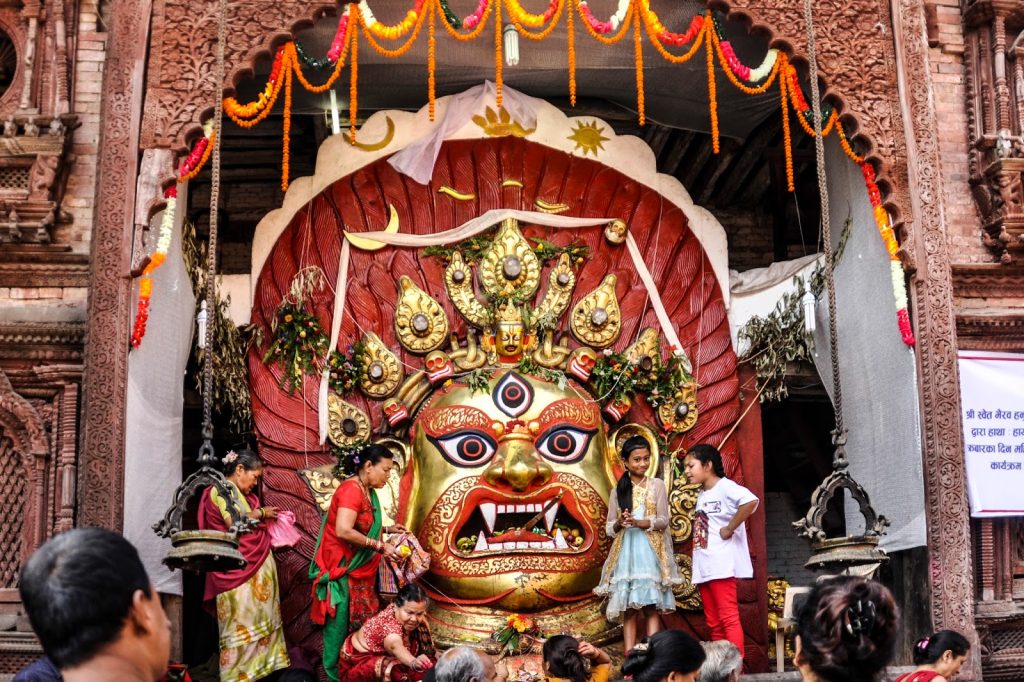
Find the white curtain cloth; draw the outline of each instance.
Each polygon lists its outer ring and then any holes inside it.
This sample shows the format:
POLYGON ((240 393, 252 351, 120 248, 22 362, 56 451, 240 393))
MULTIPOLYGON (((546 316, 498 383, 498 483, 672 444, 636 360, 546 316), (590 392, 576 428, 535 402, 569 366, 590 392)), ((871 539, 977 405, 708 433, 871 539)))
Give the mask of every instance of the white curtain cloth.
MULTIPOLYGON (((152 525, 161 519, 172 501, 174 491, 181 481, 183 398, 183 377, 191 348, 195 299, 182 256, 181 245, 182 210, 178 210, 172 240, 165 263, 153 273, 153 291, 146 333, 141 344, 129 354, 126 417, 124 512, 124 535, 138 550, 149 576, 159 592, 178 595, 182 593, 181 577, 164 566, 161 561, 170 548, 170 541, 154 534, 152 525)), ((163 213, 154 218, 150 227, 150 237, 155 245, 163 213)), ((179 185, 179 208, 187 205, 185 186, 179 185)))
MULTIPOLYGON (((481 114, 489 102, 493 101, 496 95, 496 85, 489 80, 482 84, 471 88, 448 100, 438 123, 429 134, 393 155, 388 161, 395 170, 410 177, 421 184, 428 184, 433 174, 433 170, 443 142, 470 122, 473 116, 481 114)), ((538 101, 506 85, 503 88, 503 107, 515 120, 528 129, 536 127, 538 101)))
MULTIPOLYGON (((845 157, 836 140, 826 139, 826 162, 833 244, 837 244, 845 220, 851 216, 853 227, 842 258, 835 270, 838 339, 845 424, 849 431, 847 449, 851 475, 867 490, 876 511, 886 516, 892 524, 879 546, 890 552, 926 545, 926 526, 920 422, 915 356, 900 338, 891 286, 889 256, 876 228, 861 171, 845 157)), ((817 300, 814 362, 826 388, 834 400, 829 342, 827 293, 817 300)), ((847 499, 847 532, 859 533, 864 522, 855 505, 847 499)))

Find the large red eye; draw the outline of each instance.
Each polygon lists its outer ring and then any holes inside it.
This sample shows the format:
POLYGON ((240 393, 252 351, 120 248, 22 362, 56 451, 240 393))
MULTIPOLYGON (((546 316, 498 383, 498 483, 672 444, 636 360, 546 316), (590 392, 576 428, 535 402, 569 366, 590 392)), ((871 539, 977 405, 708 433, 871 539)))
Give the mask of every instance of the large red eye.
POLYGON ((496 451, 496 445, 492 438, 486 434, 476 431, 467 430, 435 438, 430 438, 449 462, 460 467, 475 467, 483 465, 493 457, 496 451))
POLYGON ((536 442, 536 449, 546 458, 558 463, 569 464, 574 463, 582 459, 595 432, 594 430, 583 430, 575 427, 560 425, 544 433, 536 442))

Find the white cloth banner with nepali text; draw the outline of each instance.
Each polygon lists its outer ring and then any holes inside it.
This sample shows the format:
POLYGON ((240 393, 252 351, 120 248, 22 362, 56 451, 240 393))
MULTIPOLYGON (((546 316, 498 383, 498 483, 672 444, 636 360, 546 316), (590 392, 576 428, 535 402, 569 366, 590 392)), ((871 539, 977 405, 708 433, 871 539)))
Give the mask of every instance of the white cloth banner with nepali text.
POLYGON ((975 351, 960 351, 959 360, 967 480, 972 517, 1024 516, 1024 354, 975 351))

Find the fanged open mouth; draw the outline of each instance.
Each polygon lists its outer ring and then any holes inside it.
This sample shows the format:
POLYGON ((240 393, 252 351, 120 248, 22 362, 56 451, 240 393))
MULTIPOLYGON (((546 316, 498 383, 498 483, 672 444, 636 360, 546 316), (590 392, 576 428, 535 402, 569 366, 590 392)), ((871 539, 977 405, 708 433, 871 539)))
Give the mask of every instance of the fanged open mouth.
POLYGON ((463 514, 464 523, 453 536, 456 552, 465 557, 477 556, 482 553, 535 551, 566 552, 579 552, 587 545, 586 526, 577 519, 570 509, 575 506, 564 493, 556 497, 549 492, 543 500, 524 502, 481 500, 473 511, 465 510, 463 514))

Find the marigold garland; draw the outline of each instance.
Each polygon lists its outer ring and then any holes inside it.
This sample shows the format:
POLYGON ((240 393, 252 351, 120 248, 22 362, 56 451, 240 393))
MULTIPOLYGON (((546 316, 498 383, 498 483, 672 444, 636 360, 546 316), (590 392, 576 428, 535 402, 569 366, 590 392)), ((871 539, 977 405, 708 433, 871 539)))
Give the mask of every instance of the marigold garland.
POLYGON ((628 31, 632 5, 628 0, 620 0, 618 9, 608 22, 598 22, 591 13, 586 0, 569 0, 576 3, 577 10, 583 20, 582 23, 593 38, 604 44, 609 45, 617 43, 623 39, 628 31), (614 34, 609 36, 604 34, 614 34))
MULTIPOLYGON (((789 121, 789 104, 787 100, 786 83, 787 78, 779 78, 780 100, 782 111, 782 126, 784 138, 785 165, 786 169, 787 185, 787 190, 792 193, 795 189, 794 180, 791 131, 789 121)), ((788 60, 784 53, 780 56, 781 62, 780 69, 785 70, 788 60)))
MULTIPOLYGON (((575 108, 577 95, 576 70, 576 48, 575 43, 574 12, 571 8, 567 13, 567 33, 568 49, 569 91, 570 105, 575 108)), ((566 0, 567 4, 575 1, 573 0, 566 0)))
MULTIPOLYGON (((713 36, 706 36, 706 53, 710 117, 712 144, 713 153, 718 154, 720 150, 717 104, 716 77, 714 66, 714 40, 713 36)), ((709 10, 708 15, 708 20, 713 19, 709 10)))
MULTIPOLYGON (((687 61, 703 46, 706 50, 712 143, 717 154, 720 147, 715 56, 731 83, 748 96, 766 93, 778 77, 785 153, 788 192, 794 190, 792 134, 788 111, 791 105, 804 132, 813 136, 812 118, 795 69, 789 62, 787 55, 773 48, 767 51, 760 65, 752 68, 742 63, 724 34, 717 13, 695 14, 685 33, 670 32, 651 8, 649 0, 619 0, 615 13, 606 21, 597 21, 585 0, 549 0, 546 10, 539 15, 526 11, 519 0, 504 0, 513 27, 526 39, 541 40, 549 36, 565 11, 568 37, 569 96, 572 106, 577 100, 575 21, 577 12, 586 31, 599 42, 610 45, 622 40, 632 24, 636 72, 638 120, 641 126, 646 123, 641 20, 652 45, 666 61, 677 64, 687 61), (673 55, 666 46, 680 47, 690 44, 685 54, 673 55)), ((255 101, 243 105, 234 98, 224 98, 224 112, 239 126, 249 128, 266 119, 284 88, 286 140, 283 145, 283 187, 288 187, 289 141, 292 76, 309 92, 325 92, 337 81, 348 57, 350 68, 350 141, 355 141, 358 106, 358 32, 362 29, 371 47, 388 59, 404 56, 417 41, 424 22, 428 22, 428 97, 432 121, 436 112, 436 22, 439 9, 444 30, 461 42, 479 38, 493 9, 494 18, 496 105, 502 106, 503 54, 502 0, 479 0, 474 12, 462 20, 452 12, 446 0, 417 0, 400 23, 387 27, 376 20, 366 0, 346 5, 326 59, 312 59, 295 41, 278 49, 266 86, 255 101), (303 64, 318 70, 334 65, 328 81, 321 85, 312 85, 303 73, 303 64), (399 40, 409 37, 402 45, 390 49, 377 40, 399 40)), ((180 181, 190 180, 200 172, 212 150, 212 134, 196 142, 180 169, 180 181)), ((883 208, 877 185, 866 180, 880 234, 892 259, 899 247, 883 208)), ((836 130, 843 152, 856 163, 865 164, 864 157, 855 152, 834 108, 826 107, 822 136, 836 130)), ((903 340, 914 343, 908 315, 904 306, 899 310, 903 340)), ((147 299, 139 308, 149 310, 147 299)), ((900 289, 905 300, 905 285, 900 289)), ((144 285, 151 292, 151 282, 144 285)))
POLYGON ((176 186, 172 186, 165 193, 166 204, 161 222, 160 231, 155 250, 143 271, 139 286, 139 294, 130 343, 133 348, 139 347, 145 335, 148 321, 153 284, 152 279, 152 273, 164 263, 171 244, 175 222, 177 191, 176 186))
POLYGON ((292 100, 292 78, 293 74, 291 69, 286 71, 284 84, 285 96, 282 143, 283 147, 282 154, 282 178, 281 185, 282 191, 287 191, 289 186, 290 166, 290 144, 291 122, 292 100))
POLYGON ((204 124, 204 136, 197 141, 188 155, 179 168, 178 182, 187 182, 196 177, 201 172, 212 153, 215 137, 212 120, 204 124))
MULTIPOLYGON (((358 100, 358 38, 359 30, 351 31, 351 43, 349 48, 350 56, 350 101, 349 108, 350 130, 349 136, 351 145, 356 143, 356 131, 358 100)), ((360 21, 359 10, 357 7, 354 11, 354 20, 358 26, 360 21)))
POLYGON ((702 44, 706 31, 703 16, 697 15, 692 23, 689 31, 685 35, 680 37, 680 41, 673 44, 680 46, 693 39, 690 35, 691 31, 696 39, 687 52, 681 55, 672 55, 663 44, 663 37, 658 35, 652 22, 645 17, 645 27, 652 44, 663 58, 670 63, 679 64, 686 62, 693 57, 702 44))
POLYGON ((536 32, 521 18, 525 16, 539 16, 537 15, 528 15, 515 0, 505 0, 510 21, 520 35, 531 41, 541 41, 549 37, 558 24, 566 4, 572 0, 551 0, 549 7, 541 17, 547 19, 538 26, 542 29, 536 32))
POLYGON ((491 0, 480 0, 477 8, 474 13, 462 20, 457 20, 458 26, 449 20, 453 16, 445 3, 443 4, 444 14, 446 21, 442 22, 447 32, 455 39, 464 42, 472 41, 480 36, 486 24, 487 16, 492 4, 491 0), (459 33, 459 28, 469 29, 469 33, 459 33))
POLYGON ((495 35, 494 39, 495 59, 495 101, 498 111, 503 107, 503 31, 501 9, 501 4, 502 0, 492 0, 494 7, 494 29, 495 35))
POLYGON ((890 262, 891 283, 897 314, 897 320, 903 342, 912 347, 916 343, 909 315, 905 278, 903 267, 898 255, 899 246, 892 228, 888 213, 882 204, 881 193, 875 180, 875 170, 870 162, 864 161, 860 165, 876 225, 888 251, 890 262))
POLYGON ((431 1, 428 6, 429 17, 428 40, 428 91, 429 113, 429 120, 434 122, 436 113, 436 21, 437 7, 435 3, 431 1))

